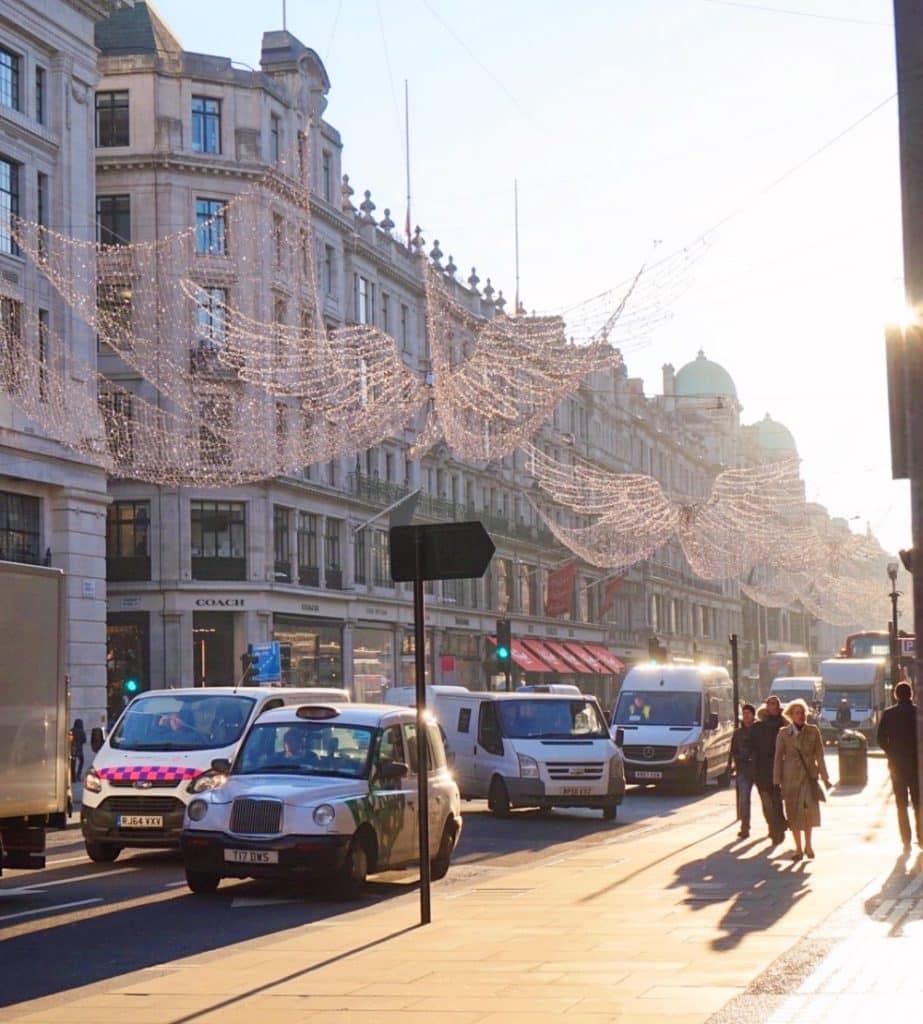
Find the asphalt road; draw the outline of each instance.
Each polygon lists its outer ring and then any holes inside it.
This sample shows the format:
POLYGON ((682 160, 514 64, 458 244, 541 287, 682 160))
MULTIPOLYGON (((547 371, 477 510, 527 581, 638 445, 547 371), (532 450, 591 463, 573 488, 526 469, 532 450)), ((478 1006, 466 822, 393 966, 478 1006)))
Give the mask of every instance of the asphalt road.
MULTIPOLYGON (((358 905, 331 902, 321 889, 295 890, 279 883, 226 880, 214 898, 195 897, 186 888, 180 856, 170 852, 124 851, 112 865, 95 865, 86 858, 78 825, 66 831, 51 835, 47 868, 41 871, 8 871, 0 881, 0 941, 3 947, 0 1007, 55 994, 64 1002, 70 989, 103 982, 140 969, 151 969, 185 956, 219 951, 226 946, 313 922, 322 922, 358 905)), ((443 889, 495 885, 510 868, 561 855, 570 844, 591 844, 616 837, 627 842, 642 831, 669 829, 675 819, 708 818, 729 824, 733 816, 731 793, 719 793, 713 786, 700 798, 632 788, 621 806, 617 823, 603 822, 598 812, 515 812, 508 821, 495 820, 480 800, 463 804, 464 832, 448 878, 433 884, 443 889)), ((381 902, 397 899, 416 900, 416 872, 406 871, 374 876, 361 902, 372 914, 381 902)))

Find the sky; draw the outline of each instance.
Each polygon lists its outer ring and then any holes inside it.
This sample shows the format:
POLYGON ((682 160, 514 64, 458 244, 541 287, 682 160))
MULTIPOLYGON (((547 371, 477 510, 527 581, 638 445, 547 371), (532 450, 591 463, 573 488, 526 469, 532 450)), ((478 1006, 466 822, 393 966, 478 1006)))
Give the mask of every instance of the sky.
MULTIPOLYGON (((896 89, 890 0, 471 0, 287 0, 287 28, 320 55, 332 82, 325 116, 343 135, 345 168, 359 199, 366 188, 399 226, 405 214, 404 80, 409 82, 412 220, 468 275, 471 267, 511 298, 515 288, 513 183, 518 180, 521 293, 527 309, 563 310, 627 281, 643 263, 705 241, 683 295, 664 294, 671 314, 644 342, 624 349, 629 374, 644 378, 647 394, 660 393, 664 362, 680 368, 701 350, 732 373, 747 423, 770 414, 794 432, 809 496, 862 530, 868 523, 889 550, 910 546, 909 489, 891 480, 883 331, 903 305, 896 89)), ((155 5, 187 50, 222 55, 257 68, 262 32, 282 27, 283 0, 156 0, 155 5)))

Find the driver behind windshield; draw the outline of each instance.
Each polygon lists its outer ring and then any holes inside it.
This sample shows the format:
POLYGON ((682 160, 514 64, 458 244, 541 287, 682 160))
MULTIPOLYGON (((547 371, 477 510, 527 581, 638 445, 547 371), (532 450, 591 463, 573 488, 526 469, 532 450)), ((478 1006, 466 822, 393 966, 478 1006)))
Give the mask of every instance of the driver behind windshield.
POLYGON ((171 738, 179 742, 196 742, 202 737, 193 724, 191 708, 184 706, 177 711, 161 715, 158 721, 158 726, 169 734, 171 738))

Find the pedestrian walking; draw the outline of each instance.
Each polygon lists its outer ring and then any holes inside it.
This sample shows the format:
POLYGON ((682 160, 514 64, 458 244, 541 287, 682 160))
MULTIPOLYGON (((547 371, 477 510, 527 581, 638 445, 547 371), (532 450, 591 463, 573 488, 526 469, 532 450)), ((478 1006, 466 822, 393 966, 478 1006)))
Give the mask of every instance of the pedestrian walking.
POLYGON ((70 733, 70 752, 71 782, 78 782, 82 776, 85 760, 84 750, 87 740, 84 724, 82 718, 75 718, 70 733))
POLYGON ((757 713, 757 720, 753 727, 751 742, 753 751, 754 777, 772 845, 777 847, 783 840, 786 827, 781 791, 773 782, 774 759, 778 733, 786 724, 782 714, 781 700, 772 693, 757 713))
POLYGON ((755 721, 755 707, 748 703, 741 707, 741 725, 735 729, 732 737, 729 764, 729 770, 732 766, 736 776, 737 806, 740 823, 738 838, 744 839, 750 836, 751 796, 754 783, 754 767, 752 737, 752 732, 755 721))
POLYGON ((920 793, 918 769, 917 726, 917 708, 912 699, 912 689, 909 682, 903 681, 897 684, 894 691, 897 703, 887 708, 882 714, 877 732, 877 743, 886 754, 896 803, 900 835, 905 849, 909 849, 911 842, 911 829, 908 812, 908 800, 913 809, 918 846, 923 847, 923 837, 921 831, 920 793))
POLYGON ((812 844, 812 830, 820 825, 820 802, 825 799, 818 779, 822 779, 829 788, 830 782, 826 767, 823 742, 819 729, 807 721, 808 706, 804 700, 796 699, 785 708, 785 717, 790 724, 779 730, 774 759, 774 783, 781 789, 788 826, 792 833, 796 848, 792 855, 793 860, 800 860, 805 856, 812 860, 815 856, 812 844))

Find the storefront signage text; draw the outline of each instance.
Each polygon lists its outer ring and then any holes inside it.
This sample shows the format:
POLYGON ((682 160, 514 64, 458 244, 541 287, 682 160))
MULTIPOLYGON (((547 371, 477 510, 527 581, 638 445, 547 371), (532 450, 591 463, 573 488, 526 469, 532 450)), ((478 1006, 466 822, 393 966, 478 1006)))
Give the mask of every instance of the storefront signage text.
POLYGON ((245 607, 245 599, 240 597, 234 598, 223 598, 209 597, 195 599, 195 606, 202 608, 241 608, 245 607))
POLYGON ((315 603, 309 603, 303 602, 300 607, 302 611, 311 612, 317 613, 320 612, 320 605, 315 603))
POLYGON ((364 609, 367 615, 386 618, 390 615, 388 609, 372 607, 367 605, 364 609))

